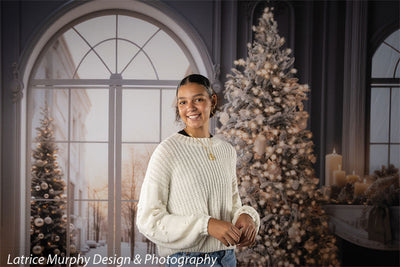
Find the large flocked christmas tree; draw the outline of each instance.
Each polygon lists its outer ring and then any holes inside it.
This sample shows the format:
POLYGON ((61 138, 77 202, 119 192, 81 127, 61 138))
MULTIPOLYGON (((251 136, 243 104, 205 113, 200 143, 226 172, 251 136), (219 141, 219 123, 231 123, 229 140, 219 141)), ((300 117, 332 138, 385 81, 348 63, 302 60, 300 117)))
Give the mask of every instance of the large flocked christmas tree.
MULTIPOLYGON (((60 167, 57 162, 57 147, 54 141, 52 123, 53 119, 49 115, 47 103, 41 112, 42 116, 40 120, 40 127, 37 127, 37 136, 36 138, 37 146, 32 152, 33 159, 31 173, 31 227, 30 231, 31 241, 31 254, 34 256, 42 256, 47 257, 50 255, 58 255, 62 257, 66 257, 67 237, 67 221, 65 197, 65 183, 62 177, 62 172, 60 167)), ((70 250, 70 255, 74 256, 77 252, 76 246, 71 243, 70 250)), ((69 229, 73 230, 72 223, 69 229)))
POLYGON ((273 17, 272 8, 266 7, 258 25, 253 27, 255 38, 253 44, 248 44, 248 56, 246 60, 240 59, 234 62, 236 66, 228 77, 225 94, 226 102, 218 116, 222 125, 217 131, 236 148, 238 155, 237 169, 239 190, 244 204, 253 206, 259 213, 261 218, 261 225, 255 246, 237 251, 239 266, 339 266, 336 253, 337 249, 334 236, 329 234, 326 216, 320 205, 321 196, 318 186, 319 179, 315 177, 313 166, 316 160, 313 151, 312 133, 306 129, 308 114, 303 108, 303 101, 307 99, 308 86, 298 84, 294 75, 297 71, 293 67, 294 59, 289 48, 284 48, 285 39, 279 36, 276 22, 273 17))

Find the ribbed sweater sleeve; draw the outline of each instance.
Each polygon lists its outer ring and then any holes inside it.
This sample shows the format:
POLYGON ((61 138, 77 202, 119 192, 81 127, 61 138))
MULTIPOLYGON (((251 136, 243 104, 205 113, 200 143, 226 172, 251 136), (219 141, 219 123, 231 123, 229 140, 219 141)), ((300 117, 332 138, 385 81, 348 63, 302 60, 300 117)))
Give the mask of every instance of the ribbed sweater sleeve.
MULTIPOLYGON (((235 224, 240 215, 244 213, 247 214, 252 217, 252 218, 254 222, 258 233, 258 230, 260 226, 260 219, 259 215, 256 210, 252 207, 248 206, 243 206, 240 197, 238 189, 237 178, 235 170, 232 178, 232 219, 232 224, 235 224)), ((232 169, 236 170, 236 166, 237 156, 236 151, 232 148, 233 152, 232 169)))
POLYGON ((145 178, 142 187, 138 206, 137 221, 137 226, 140 232, 153 242, 161 246, 179 250, 189 248, 198 245, 203 240, 208 233, 207 229, 210 216, 201 214, 183 215, 170 214, 167 209, 169 193, 169 185, 172 172, 172 159, 167 150, 160 144, 154 152, 149 162, 145 178))

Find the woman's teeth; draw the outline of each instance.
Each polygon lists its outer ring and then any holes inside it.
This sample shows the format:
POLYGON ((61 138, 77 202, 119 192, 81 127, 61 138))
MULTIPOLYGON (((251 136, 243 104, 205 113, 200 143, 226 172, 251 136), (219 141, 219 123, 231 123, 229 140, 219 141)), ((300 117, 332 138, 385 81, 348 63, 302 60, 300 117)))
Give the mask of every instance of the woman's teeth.
POLYGON ((187 116, 191 119, 195 119, 199 117, 201 115, 199 114, 197 115, 187 116))

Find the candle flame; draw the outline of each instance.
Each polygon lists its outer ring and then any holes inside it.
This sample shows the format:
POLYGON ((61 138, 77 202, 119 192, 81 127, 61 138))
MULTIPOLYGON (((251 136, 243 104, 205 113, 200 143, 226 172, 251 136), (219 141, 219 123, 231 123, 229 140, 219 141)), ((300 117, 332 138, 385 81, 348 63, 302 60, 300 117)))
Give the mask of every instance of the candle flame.
POLYGON ((355 175, 355 170, 353 170, 352 174, 355 175))
POLYGON ((336 154, 336 151, 334 146, 333 150, 333 154, 336 154))

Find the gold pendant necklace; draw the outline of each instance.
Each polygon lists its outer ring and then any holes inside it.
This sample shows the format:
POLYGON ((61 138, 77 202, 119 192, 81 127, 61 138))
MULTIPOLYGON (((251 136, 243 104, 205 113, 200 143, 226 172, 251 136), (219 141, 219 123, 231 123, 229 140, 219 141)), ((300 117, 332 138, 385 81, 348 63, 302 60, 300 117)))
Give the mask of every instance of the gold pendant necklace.
POLYGON ((216 159, 214 153, 213 155, 211 148, 212 150, 212 141, 211 137, 209 137, 210 143, 210 149, 201 142, 198 138, 193 136, 192 134, 187 131, 186 131, 189 135, 191 137, 196 139, 194 140, 196 140, 201 144, 208 154, 208 158, 211 160, 215 160, 216 159))

